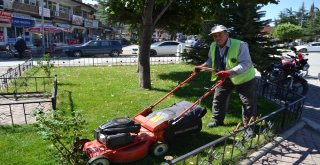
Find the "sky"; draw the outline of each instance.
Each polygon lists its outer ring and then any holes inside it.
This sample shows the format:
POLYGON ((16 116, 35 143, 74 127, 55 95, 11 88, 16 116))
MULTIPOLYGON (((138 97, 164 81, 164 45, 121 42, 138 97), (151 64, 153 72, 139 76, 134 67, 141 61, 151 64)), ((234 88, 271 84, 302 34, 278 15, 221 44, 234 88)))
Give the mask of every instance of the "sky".
POLYGON ((270 4, 266 6, 265 6, 260 10, 265 11, 266 11, 266 16, 262 18, 263 20, 268 19, 272 19, 273 21, 276 17, 277 18, 281 11, 285 11, 283 10, 287 8, 289 9, 292 8, 293 11, 298 11, 298 10, 302 5, 304 1, 305 10, 309 11, 312 4, 314 2, 315 7, 316 7, 320 8, 320 1, 318 0, 279 0, 281 1, 277 4, 270 4))
POLYGON ((98 2, 94 0, 82 0, 83 4, 84 3, 97 4, 98 2))

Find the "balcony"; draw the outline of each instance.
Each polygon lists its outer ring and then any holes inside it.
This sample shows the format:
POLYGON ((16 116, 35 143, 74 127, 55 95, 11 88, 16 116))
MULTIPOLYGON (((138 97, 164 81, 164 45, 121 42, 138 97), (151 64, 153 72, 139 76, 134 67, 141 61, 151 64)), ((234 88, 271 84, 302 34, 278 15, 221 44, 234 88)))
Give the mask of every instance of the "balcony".
POLYGON ((38 11, 38 7, 36 6, 30 5, 23 3, 19 3, 21 2, 14 1, 12 9, 13 7, 14 11, 18 11, 22 13, 32 14, 35 15, 39 15, 38 11))
POLYGON ((50 10, 52 11, 50 11, 51 13, 51 17, 57 19, 69 21, 72 19, 70 19, 68 14, 57 11, 50 10))

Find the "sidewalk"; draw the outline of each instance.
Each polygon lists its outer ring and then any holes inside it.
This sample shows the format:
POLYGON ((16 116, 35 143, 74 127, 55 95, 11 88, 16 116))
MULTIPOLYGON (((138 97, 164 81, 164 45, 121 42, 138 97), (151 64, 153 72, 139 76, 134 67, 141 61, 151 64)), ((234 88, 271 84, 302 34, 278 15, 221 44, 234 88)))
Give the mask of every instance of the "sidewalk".
POLYGON ((249 156, 250 160, 248 159, 244 160, 241 164, 268 165, 296 165, 300 164, 313 165, 320 165, 320 99, 320 81, 314 76, 312 76, 307 78, 309 85, 309 91, 307 95, 302 116, 302 121, 292 128, 288 136, 282 134, 282 136, 278 137, 278 142, 272 142, 268 144, 255 153, 249 156), (251 160, 256 160, 253 164, 251 160), (266 151, 268 154, 263 155, 266 151), (254 159, 257 158, 258 160, 254 159))

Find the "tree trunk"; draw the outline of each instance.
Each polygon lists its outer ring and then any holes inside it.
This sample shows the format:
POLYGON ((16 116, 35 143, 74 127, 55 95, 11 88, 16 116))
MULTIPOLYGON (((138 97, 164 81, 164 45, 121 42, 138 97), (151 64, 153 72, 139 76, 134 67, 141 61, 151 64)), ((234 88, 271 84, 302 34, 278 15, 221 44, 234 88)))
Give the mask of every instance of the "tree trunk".
POLYGON ((141 46, 140 49, 138 62, 139 74, 139 83, 141 88, 147 89, 151 89, 150 67, 150 48, 152 36, 154 28, 153 24, 153 20, 152 15, 153 17, 154 0, 145 0, 145 3, 143 17, 143 25, 142 30, 143 28, 142 37, 140 38, 140 42, 141 46))

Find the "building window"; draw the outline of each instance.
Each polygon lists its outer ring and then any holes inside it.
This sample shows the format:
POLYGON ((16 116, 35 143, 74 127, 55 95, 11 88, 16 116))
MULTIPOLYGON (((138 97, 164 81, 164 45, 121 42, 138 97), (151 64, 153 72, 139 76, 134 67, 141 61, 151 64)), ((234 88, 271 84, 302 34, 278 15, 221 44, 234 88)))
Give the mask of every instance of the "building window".
POLYGON ((30 0, 30 5, 36 6, 36 0, 30 0))
POLYGON ((48 3, 49 9, 54 10, 52 11, 56 11, 56 10, 57 6, 56 8, 57 4, 54 2, 49 1, 48 3))
POLYGON ((29 0, 24 0, 25 5, 26 4, 29 4, 29 0))
POLYGON ((70 7, 65 6, 60 4, 59 7, 59 9, 60 13, 69 14, 70 7))
MULTIPOLYGON (((43 0, 44 8, 48 8, 48 1, 47 0, 43 0)), ((41 3, 42 1, 41 0, 37 0, 36 5, 37 6, 41 7, 41 3)))
POLYGON ((3 9, 4 7, 4 1, 2 0, 0 0, 0 9, 3 9))

